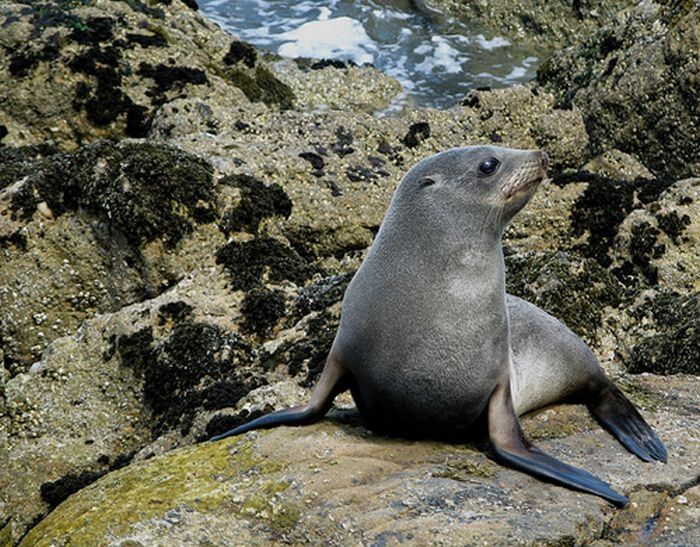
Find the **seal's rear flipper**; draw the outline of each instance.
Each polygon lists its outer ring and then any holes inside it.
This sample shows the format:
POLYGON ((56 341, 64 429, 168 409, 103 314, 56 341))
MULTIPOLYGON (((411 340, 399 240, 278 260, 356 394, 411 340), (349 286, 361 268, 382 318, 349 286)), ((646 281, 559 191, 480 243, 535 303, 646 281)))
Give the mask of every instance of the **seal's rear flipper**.
POLYGON ((505 385, 499 385, 491 396, 488 406, 488 419, 489 435, 498 457, 514 467, 536 476, 576 489, 597 495, 617 505, 624 506, 629 502, 628 498, 616 492, 605 482, 586 471, 566 464, 546 454, 533 446, 524 436, 513 407, 509 384, 506 381, 505 385))
POLYGON ((340 393, 348 388, 346 380, 347 376, 345 370, 337 359, 331 353, 328 358, 319 382, 315 388, 310 401, 307 405, 277 411, 260 417, 221 434, 212 437, 210 441, 216 441, 231 436, 236 436, 251 430, 271 428, 281 425, 295 426, 311 424, 323 418, 330 408, 335 397, 340 393))
POLYGON ((615 385, 608 381, 608 385, 596 390, 589 395, 587 406, 592 414, 602 426, 609 430, 628 450, 644 461, 655 461, 666 462, 669 456, 663 443, 633 405, 615 385))

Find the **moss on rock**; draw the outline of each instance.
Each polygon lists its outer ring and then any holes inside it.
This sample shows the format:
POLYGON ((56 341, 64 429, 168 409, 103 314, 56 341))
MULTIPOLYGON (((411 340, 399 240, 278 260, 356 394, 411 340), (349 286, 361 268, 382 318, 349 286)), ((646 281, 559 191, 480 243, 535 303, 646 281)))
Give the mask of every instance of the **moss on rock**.
POLYGON ((269 69, 259 63, 254 69, 247 69, 235 67, 225 70, 226 76, 234 85, 242 90, 248 99, 254 102, 262 102, 269 106, 276 106, 284 110, 293 108, 296 97, 290 87, 275 76, 269 69))
POLYGON ((268 335, 278 321, 284 314, 286 310, 284 293, 280 290, 276 289, 271 290, 263 288, 254 288, 245 295, 242 311, 244 318, 243 326, 246 331, 255 333, 261 336, 268 335))
POLYGON ((286 280, 301 284, 312 274, 312 269, 306 261, 295 251, 278 240, 269 237, 255 239, 251 241, 242 243, 233 241, 221 248, 217 253, 217 263, 222 264, 231 276, 233 289, 239 289, 248 290, 263 282, 265 276, 271 283, 276 283, 286 280))
MULTIPOLYGON (((621 225, 630 212, 656 200, 674 182, 669 179, 653 179, 637 178, 631 181, 610 178, 584 171, 554 175, 553 182, 561 187, 574 182, 585 182, 589 185, 573 205, 571 212, 572 236, 576 238, 585 237, 584 242, 574 248, 586 257, 593 258, 604 267, 610 266, 612 262, 610 252, 621 225)), ((630 279, 625 271, 615 272, 624 284, 636 284, 636 280, 630 279)))
POLYGON ((253 349, 236 334, 226 332, 216 326, 186 318, 176 324, 162 341, 155 343, 150 328, 142 329, 129 336, 119 338, 116 343, 116 349, 124 365, 132 369, 138 377, 143 378, 143 391, 144 401, 153 414, 152 430, 155 436, 176 427, 184 435, 188 433, 192 425, 196 411, 202 408, 215 409, 233 405, 251 390, 261 385, 260 377, 248 375, 248 368, 253 364, 254 354, 253 349))
POLYGON ((657 176, 669 176, 676 179, 696 174, 700 164, 696 100, 699 89, 697 76, 699 61, 697 54, 700 44, 698 29, 700 10, 697 2, 668 2, 660 9, 659 3, 641 3, 620 17, 612 18, 572 47, 559 51, 538 70, 538 81, 557 95, 561 103, 576 105, 582 112, 594 152, 614 147, 640 158, 657 176))
MULTIPOLYGON (((287 529, 293 526, 300 514, 292 502, 285 502, 284 508, 277 508, 276 512, 264 505, 263 492, 249 494, 242 503, 235 500, 236 494, 230 487, 231 483, 251 473, 262 475, 275 473, 280 469, 279 464, 259 457, 249 443, 239 442, 234 445, 227 443, 209 443, 174 451, 163 456, 136 463, 106 476, 73 496, 59 507, 46 519, 33 528, 23 540, 22 545, 47 546, 59 541, 66 544, 85 545, 105 545, 110 537, 122 537, 128 535, 136 523, 163 516, 170 510, 186 507, 191 511, 217 514, 234 511, 240 514, 242 518, 252 518, 275 529, 287 529), (94 510, 96 500, 100 500, 100 511, 94 510)), ((280 492, 286 489, 285 483, 276 478, 266 481, 266 492, 280 492)))
POLYGON ((443 478, 447 478, 459 481, 466 481, 473 480, 474 477, 487 478, 493 477, 496 473, 496 467, 492 464, 479 461, 472 461, 465 459, 451 460, 444 466, 437 470, 432 472, 432 477, 443 478))
POLYGON ((563 252, 534 252, 506 257, 506 264, 507 273, 506 278, 508 292, 532 302, 559 319, 580 336, 594 343, 597 339, 596 331, 602 325, 603 311, 606 306, 618 307, 623 297, 623 288, 614 276, 598 264, 595 260, 582 258, 563 252))
POLYGON ((11 206, 17 214, 25 218, 31 217, 39 203, 46 202, 54 217, 80 209, 89 211, 119 229, 132 244, 139 245, 161 237, 172 246, 193 229, 195 224, 213 221, 217 213, 217 206, 211 167, 207 161, 167 146, 148 143, 118 143, 102 141, 82 148, 75 153, 56 156, 33 175, 13 197, 11 206))
POLYGON ((656 333, 647 335, 631 348, 630 355, 626 362, 627 369, 633 373, 650 372, 663 375, 679 373, 700 374, 700 292, 689 296, 668 292, 661 292, 646 302, 644 309, 649 311, 652 318, 656 325, 656 333))
POLYGON ((246 230, 252 233, 256 233, 262 220, 269 217, 277 215, 287 219, 292 213, 292 203, 288 196, 280 186, 276 184, 266 185, 253 177, 246 175, 234 175, 225 177, 221 180, 221 184, 229 184, 239 188, 241 192, 241 200, 236 207, 223 213, 220 225, 225 234, 234 231, 246 230))
POLYGON ((58 149, 52 144, 46 143, 46 144, 16 147, 0 147, 0 190, 28 175, 34 172, 37 168, 37 162, 47 157, 53 156, 58 153, 58 149))

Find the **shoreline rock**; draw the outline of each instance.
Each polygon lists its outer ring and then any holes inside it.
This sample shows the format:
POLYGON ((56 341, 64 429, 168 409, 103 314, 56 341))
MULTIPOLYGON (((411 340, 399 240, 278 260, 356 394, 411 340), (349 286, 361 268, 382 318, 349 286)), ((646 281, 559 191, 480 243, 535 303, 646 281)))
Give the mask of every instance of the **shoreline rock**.
MULTIPOLYGON (((655 528, 649 539, 661 543, 693 533, 692 515, 674 510, 695 495, 687 470, 697 468, 699 446, 689 436, 698 418, 697 377, 698 347, 697 309, 698 178, 697 166, 666 169, 621 132, 608 141, 590 121, 592 103, 580 100, 607 80, 597 75, 607 57, 591 59, 592 80, 567 102, 568 83, 560 78, 575 52, 627 23, 635 37, 608 54, 635 57, 651 20, 636 8, 560 52, 537 84, 471 93, 450 110, 407 108, 389 117, 377 117, 399 90, 396 82, 372 68, 282 60, 262 54, 174 0, 166 2, 83 0, 77 3, 46 2, 46 11, 18 1, 0 6, 0 78, 13 84, 0 86, 0 308, 0 456, 12 457, 13 467, 0 462, 0 543, 73 533, 61 516, 98 502, 107 508, 122 479, 149 470, 144 491, 157 492, 162 462, 212 461, 223 476, 200 475, 170 503, 158 496, 143 520, 118 529, 124 540, 145 541, 166 533, 175 541, 214 528, 261 534, 271 541, 317 539, 314 525, 339 542, 448 539, 526 537, 534 541, 613 541, 633 537, 653 513, 671 528, 655 528), (511 288, 561 318, 590 342, 606 368, 655 423, 670 446, 672 462, 660 468, 638 464, 578 409, 558 406, 526 419, 529 434, 562 452, 631 489, 638 506, 619 512, 592 498, 540 483, 491 463, 482 445, 464 447, 383 439, 360 427, 349 397, 340 398, 336 418, 307 429, 256 433, 223 445, 190 445, 265 411, 304 401, 320 371, 338 322, 343 291, 372 241, 399 178, 416 160, 445 148, 486 142, 521 148, 547 148, 553 174, 504 237, 511 288), (319 475, 346 481, 340 493, 323 488, 323 505, 305 501, 319 475), (329 441, 343 445, 343 461, 300 450, 329 441), (327 515, 350 515, 369 498, 376 504, 369 516, 324 523, 327 515), (280 470, 285 442, 300 447, 289 476, 280 470), (374 473, 367 483, 351 484, 364 465, 374 473), (240 470, 230 446, 247 454, 240 470), (665 473, 663 492, 655 491, 656 473, 665 473), (227 494, 234 484, 250 492, 240 497, 227 494), (543 499, 551 520, 535 513, 543 499), (403 524, 392 529, 387 520, 395 517, 403 524), (541 523, 557 520, 551 532, 541 523)), ((660 34, 696 30, 693 12, 679 11, 660 34)), ((693 148, 664 139, 673 166, 693 148)), ((630 104, 644 102, 633 88, 625 88, 630 104)), ((189 479, 174 471, 167 479, 186 486, 189 479)), ((126 507, 145 502, 127 492, 126 507)), ((683 110, 667 123, 686 123, 683 110)), ((584 17, 581 29, 599 20, 584 17)), ((675 42, 679 58, 688 50, 675 42)))

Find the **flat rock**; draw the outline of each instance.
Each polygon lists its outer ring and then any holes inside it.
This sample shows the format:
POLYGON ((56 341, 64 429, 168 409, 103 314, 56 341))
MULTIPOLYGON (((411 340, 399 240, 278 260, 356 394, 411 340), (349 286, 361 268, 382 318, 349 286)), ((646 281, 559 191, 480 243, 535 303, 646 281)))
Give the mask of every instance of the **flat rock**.
MULTIPOLYGON (((115 471, 68 499, 28 534, 21 545, 48 545, 52 542, 99 545, 135 545, 208 543, 218 545, 234 543, 269 544, 320 542, 333 545, 413 542, 440 544, 520 544, 564 542, 578 544, 604 538, 607 522, 639 507, 640 503, 618 511, 601 499, 548 484, 492 462, 479 447, 423 441, 408 441, 377 436, 358 425, 353 410, 332 412, 331 417, 313 426, 250 433, 240 438, 183 448, 115 471)), ((699 380, 681 376, 670 378, 642 377, 637 381, 648 392, 650 407, 644 411, 669 448, 669 464, 645 464, 626 452, 614 439, 598 428, 538 442, 549 453, 606 478, 616 489, 637 497, 648 491, 672 492, 668 507, 663 506, 661 525, 647 533, 649 540, 669 532, 664 523, 682 512, 679 495, 697 482, 700 447, 695 431, 698 417, 699 380)), ((684 499, 692 503, 694 489, 684 499)), ((525 419, 528 427, 537 417, 525 419)))

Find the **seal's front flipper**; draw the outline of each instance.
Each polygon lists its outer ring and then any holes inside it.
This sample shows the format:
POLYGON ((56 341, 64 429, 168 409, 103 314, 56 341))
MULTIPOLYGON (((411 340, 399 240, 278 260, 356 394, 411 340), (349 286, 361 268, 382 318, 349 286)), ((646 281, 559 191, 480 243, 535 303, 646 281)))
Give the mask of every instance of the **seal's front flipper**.
POLYGON ((615 385, 608 381, 606 386, 596 389, 589 394, 587 405, 590 411, 602 426, 609 430, 628 450, 644 461, 655 461, 666 462, 669 456, 663 443, 633 405, 615 385))
POLYGON ((546 454, 532 445, 524 436, 513 407, 509 384, 506 381, 505 385, 499 385, 491 396, 488 406, 488 421, 489 435, 498 457, 514 467, 536 476, 576 489, 597 495, 620 506, 628 504, 628 498, 616 492, 605 482, 584 470, 566 464, 546 454))
POLYGON ((332 351, 326 362, 325 368, 313 393, 310 402, 306 405, 277 411, 260 417, 226 432, 213 437, 209 440, 216 441, 231 436, 236 436, 251 430, 271 428, 281 425, 295 426, 311 424, 323 418, 329 409, 335 397, 340 393, 348 388, 347 381, 347 375, 339 360, 334 357, 332 351))

